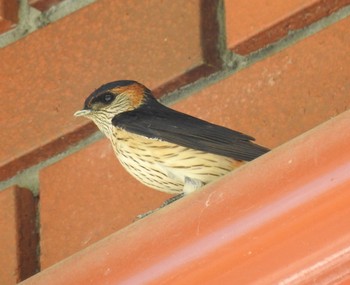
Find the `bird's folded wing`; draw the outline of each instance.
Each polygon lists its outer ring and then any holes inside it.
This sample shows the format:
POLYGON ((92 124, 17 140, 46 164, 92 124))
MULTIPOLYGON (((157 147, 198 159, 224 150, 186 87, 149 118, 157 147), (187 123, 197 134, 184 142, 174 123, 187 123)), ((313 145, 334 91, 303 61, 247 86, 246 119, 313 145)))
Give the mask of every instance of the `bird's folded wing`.
POLYGON ((149 138, 162 140, 187 147, 203 151, 233 158, 237 160, 249 161, 269 151, 267 148, 258 145, 251 142, 254 138, 236 131, 225 128, 176 111, 159 104, 155 108, 149 107, 136 109, 132 111, 122 113, 114 117, 112 121, 113 125, 135 134, 141 135, 149 138))

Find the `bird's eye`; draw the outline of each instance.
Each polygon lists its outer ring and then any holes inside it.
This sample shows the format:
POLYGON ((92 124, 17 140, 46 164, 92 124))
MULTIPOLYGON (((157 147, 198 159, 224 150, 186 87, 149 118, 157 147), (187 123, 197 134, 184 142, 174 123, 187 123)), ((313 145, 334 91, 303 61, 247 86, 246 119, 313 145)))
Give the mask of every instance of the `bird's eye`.
POLYGON ((102 98, 103 102, 106 103, 110 103, 114 98, 114 94, 109 93, 105 93, 102 98))

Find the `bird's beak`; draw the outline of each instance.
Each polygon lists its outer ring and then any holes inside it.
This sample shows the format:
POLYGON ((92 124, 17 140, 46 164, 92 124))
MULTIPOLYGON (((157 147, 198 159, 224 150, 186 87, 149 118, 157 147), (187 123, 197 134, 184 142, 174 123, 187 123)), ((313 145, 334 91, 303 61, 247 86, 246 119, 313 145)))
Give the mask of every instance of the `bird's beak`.
POLYGON ((91 113, 91 110, 83 109, 84 110, 80 110, 74 113, 74 116, 78 117, 81 116, 85 116, 91 113))

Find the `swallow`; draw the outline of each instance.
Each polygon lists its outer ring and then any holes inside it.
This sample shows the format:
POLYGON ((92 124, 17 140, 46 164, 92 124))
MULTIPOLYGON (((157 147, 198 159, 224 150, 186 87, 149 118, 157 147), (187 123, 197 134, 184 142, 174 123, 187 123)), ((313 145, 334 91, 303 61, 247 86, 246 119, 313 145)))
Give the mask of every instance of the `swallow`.
POLYGON ((174 110, 162 104, 155 98, 150 90, 140 83, 130 80, 119 80, 102 85, 86 98, 83 109, 76 112, 74 116, 83 116, 93 121, 101 131, 110 140, 117 158, 126 170, 140 182, 154 189, 168 193, 182 195, 191 193, 216 180, 240 166, 266 153, 269 149, 253 142, 254 138, 240 132, 226 128, 174 110))

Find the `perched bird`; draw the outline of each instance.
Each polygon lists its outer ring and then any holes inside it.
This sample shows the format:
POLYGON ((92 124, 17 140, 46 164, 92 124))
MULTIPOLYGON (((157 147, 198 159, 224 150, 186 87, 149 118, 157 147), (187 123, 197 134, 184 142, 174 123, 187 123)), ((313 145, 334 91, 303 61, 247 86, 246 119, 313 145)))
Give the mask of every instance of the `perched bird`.
POLYGON ((172 194, 190 193, 219 178, 246 162, 252 160, 269 151, 267 148, 253 143, 254 138, 236 131, 216 125, 169 108, 157 101, 150 90, 136 81, 123 80, 108 83, 95 90, 85 101, 83 110, 77 111, 74 116, 83 116, 92 120, 111 142, 115 153, 120 162, 128 172, 142 183, 152 188, 172 194))

